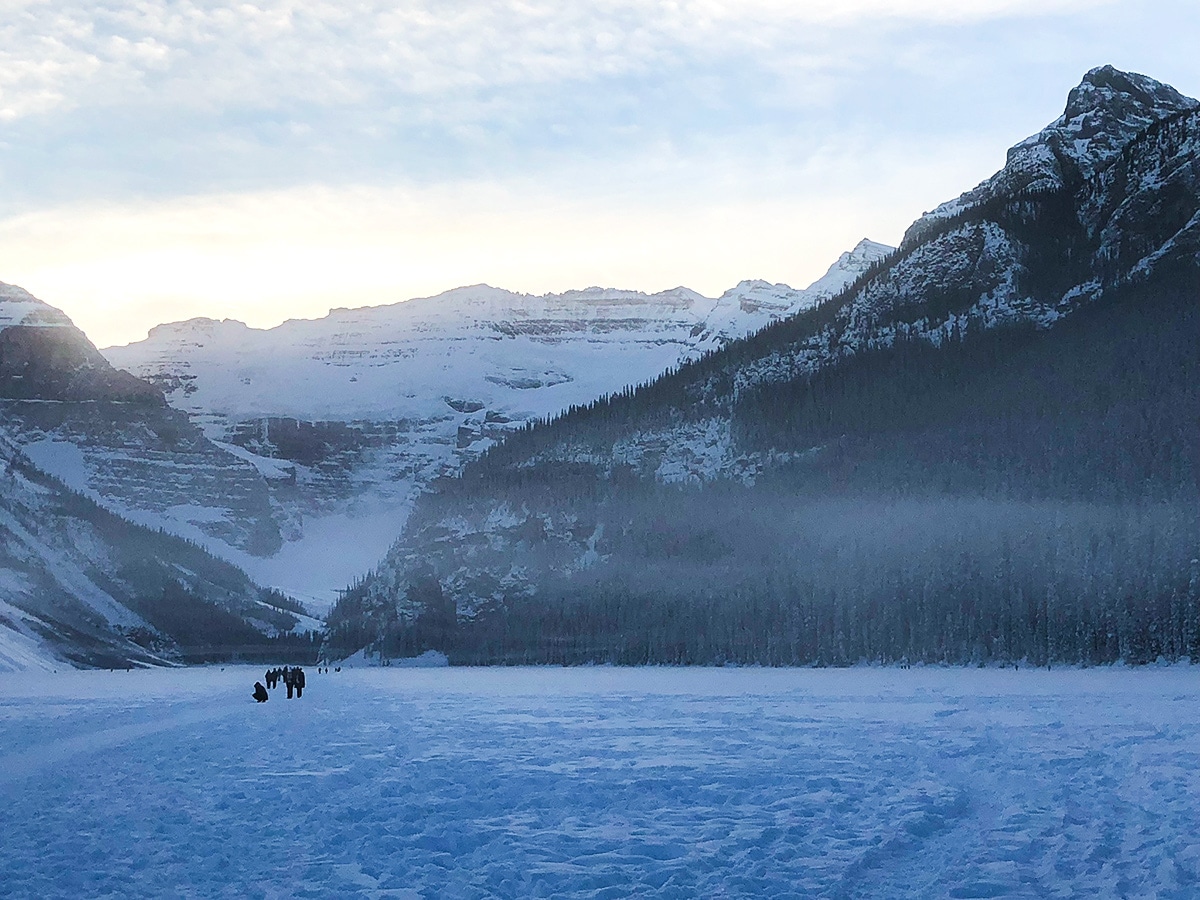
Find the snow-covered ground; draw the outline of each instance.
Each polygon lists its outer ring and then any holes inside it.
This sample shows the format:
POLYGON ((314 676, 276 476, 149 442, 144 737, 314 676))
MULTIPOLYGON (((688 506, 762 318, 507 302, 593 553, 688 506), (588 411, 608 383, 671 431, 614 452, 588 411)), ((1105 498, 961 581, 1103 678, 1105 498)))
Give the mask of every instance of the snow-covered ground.
POLYGON ((0 895, 7 897, 860 897, 1200 897, 1200 669, 1045 671, 979 670, 363 669, 309 677, 304 699, 254 704, 249 695, 258 670, 229 669, 0 675, 0 895))

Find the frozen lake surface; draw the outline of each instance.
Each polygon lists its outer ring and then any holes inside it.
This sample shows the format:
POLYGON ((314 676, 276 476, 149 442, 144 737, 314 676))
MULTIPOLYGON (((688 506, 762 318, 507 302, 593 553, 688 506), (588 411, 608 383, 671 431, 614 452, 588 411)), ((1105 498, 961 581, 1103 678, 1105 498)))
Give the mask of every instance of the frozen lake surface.
POLYGON ((1200 890, 1200 668, 1044 671, 976 670, 381 669, 309 675, 304 699, 253 703, 249 693, 261 670, 229 669, 0 676, 0 897, 185 897, 336 898, 575 897, 1119 897, 1196 898, 1200 890))

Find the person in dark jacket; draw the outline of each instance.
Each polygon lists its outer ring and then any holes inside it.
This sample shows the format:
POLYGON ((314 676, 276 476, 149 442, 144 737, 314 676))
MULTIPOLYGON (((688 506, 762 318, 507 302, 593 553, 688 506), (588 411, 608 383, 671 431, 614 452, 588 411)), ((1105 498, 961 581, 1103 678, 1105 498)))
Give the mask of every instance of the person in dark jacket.
POLYGON ((296 688, 296 697, 298 698, 302 697, 303 689, 305 685, 305 676, 302 668, 294 669, 293 678, 296 688))
POLYGON ((268 701, 269 696, 266 689, 261 682, 255 682, 253 696, 256 701, 260 703, 268 701))
POLYGON ((287 694, 287 699, 292 699, 294 694, 294 670, 288 667, 284 667, 282 671, 282 679, 286 688, 287 694))

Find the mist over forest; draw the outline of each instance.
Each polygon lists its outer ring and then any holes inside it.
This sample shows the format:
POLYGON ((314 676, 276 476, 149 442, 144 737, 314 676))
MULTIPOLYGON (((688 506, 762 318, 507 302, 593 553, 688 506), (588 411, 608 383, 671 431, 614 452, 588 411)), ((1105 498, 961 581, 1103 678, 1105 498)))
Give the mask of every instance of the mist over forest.
POLYGON ((742 442, 751 446, 820 445, 748 485, 727 481, 667 486, 624 469, 580 462, 525 463, 568 433, 575 446, 603 447, 666 392, 694 383, 682 372, 647 391, 580 411, 514 439, 429 500, 410 527, 425 540, 411 552, 404 600, 417 615, 372 618, 371 610, 387 609, 367 580, 350 590, 330 620, 331 640, 345 648, 370 644, 385 656, 440 649, 459 662, 854 664, 858 662, 1089 664, 1200 657, 1200 425, 1195 389, 1200 369, 1200 319, 1193 299, 1200 283, 1194 276, 1124 291, 1049 332, 1023 328, 996 331, 936 349, 925 345, 861 358, 795 390, 762 390, 743 400, 734 419, 742 442), (498 509, 525 511, 510 527, 452 537, 437 531, 449 517, 484 518, 498 509), (579 566, 580 547, 597 561, 579 566), (462 581, 461 561, 470 560, 469 581, 462 581), (461 596, 485 598, 467 607, 461 596))

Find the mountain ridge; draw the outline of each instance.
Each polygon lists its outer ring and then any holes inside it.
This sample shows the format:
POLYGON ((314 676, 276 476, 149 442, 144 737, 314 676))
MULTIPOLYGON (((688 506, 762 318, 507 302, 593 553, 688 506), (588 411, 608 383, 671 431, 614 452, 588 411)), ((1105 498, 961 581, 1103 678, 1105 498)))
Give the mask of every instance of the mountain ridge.
POLYGON ((1200 102, 1142 74, 1122 72, 1109 64, 1091 69, 1070 93, 1063 114, 1044 129, 1009 148, 1005 168, 972 189, 919 218, 906 233, 901 246, 921 235, 931 224, 1000 195, 1065 187, 1085 180, 1110 161, 1141 132, 1175 114, 1200 108, 1200 102))

